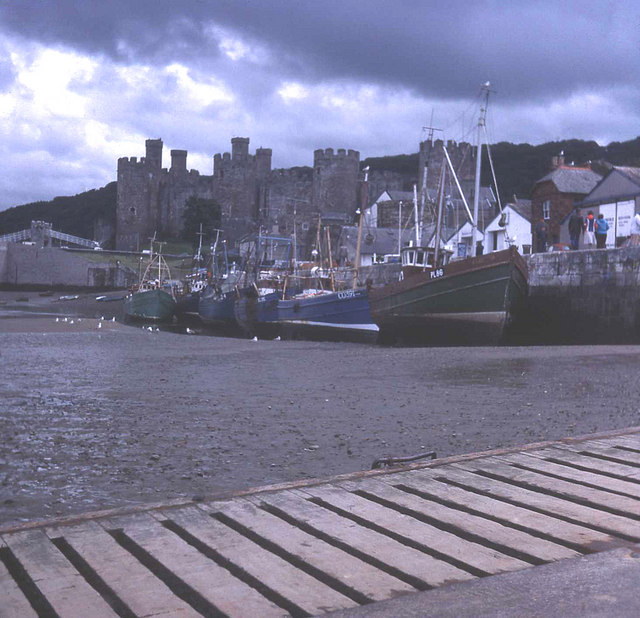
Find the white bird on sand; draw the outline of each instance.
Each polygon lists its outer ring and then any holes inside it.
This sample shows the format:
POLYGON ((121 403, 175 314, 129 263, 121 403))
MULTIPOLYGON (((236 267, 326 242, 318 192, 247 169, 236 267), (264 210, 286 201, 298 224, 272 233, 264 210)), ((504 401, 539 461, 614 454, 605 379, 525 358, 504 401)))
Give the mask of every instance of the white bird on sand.
POLYGON ((71 320, 70 319, 69 324, 74 324, 74 322, 75 321, 71 320))
POLYGON ((281 339, 280 335, 279 337, 278 335, 275 339, 275 341, 280 341, 281 339))
POLYGON ((99 330, 102 326, 102 323, 100 322, 98 322, 97 327, 99 330))
POLYGON ((196 334, 196 331, 193 330, 188 327, 186 327, 186 333, 189 334, 196 334))
POLYGON ((55 319, 56 322, 59 322, 59 318, 57 316, 55 319))
POLYGON ((63 322, 68 322, 68 318, 66 316, 64 319, 63 317, 63 322))
POLYGON ((115 322, 116 320, 116 318, 114 317, 112 317, 111 322, 115 322))
POLYGON ((256 342, 258 341, 258 337, 256 336, 254 336, 252 340, 252 341, 256 342))

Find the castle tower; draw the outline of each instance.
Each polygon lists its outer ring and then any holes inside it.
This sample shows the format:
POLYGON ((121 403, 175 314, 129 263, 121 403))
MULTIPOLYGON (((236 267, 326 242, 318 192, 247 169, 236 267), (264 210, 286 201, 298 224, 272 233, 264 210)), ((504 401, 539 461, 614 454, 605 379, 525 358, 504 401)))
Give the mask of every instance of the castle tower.
POLYGON ((249 157, 249 138, 236 137, 231 139, 232 149, 232 157, 233 161, 239 162, 243 161, 247 161, 249 157))
MULTIPOLYGON (((424 167, 427 166, 427 185, 430 195, 437 190, 443 165, 447 166, 443 148, 443 140, 427 140, 420 143, 419 154, 418 185, 418 191, 422 190, 424 167)), ((448 140, 446 146, 454 168, 461 184, 467 184, 474 179, 475 172, 475 149, 467 142, 456 143, 452 140, 448 140)))
POLYGON ((188 154, 186 150, 171 150, 171 165, 170 172, 174 174, 181 173, 186 173, 187 169, 187 154, 188 154))
POLYGON ((163 143, 161 139, 147 139, 145 143, 146 149, 146 154, 145 161, 149 168, 155 170, 160 170, 162 167, 162 157, 163 143))
POLYGON ((336 154, 332 148, 314 150, 314 167, 312 191, 312 207, 315 212, 343 214, 352 217, 358 205, 358 181, 360 158, 360 152, 353 150, 338 149, 336 154))

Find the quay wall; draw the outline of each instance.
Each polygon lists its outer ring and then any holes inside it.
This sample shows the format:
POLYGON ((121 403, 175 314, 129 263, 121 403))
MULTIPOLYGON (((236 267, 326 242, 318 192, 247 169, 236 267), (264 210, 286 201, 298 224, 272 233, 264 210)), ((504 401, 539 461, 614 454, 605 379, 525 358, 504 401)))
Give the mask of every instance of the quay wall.
POLYGON ((527 257, 529 269, 529 295, 526 312, 522 319, 521 330, 525 343, 640 343, 640 247, 625 247, 616 249, 569 251, 534 254, 527 257))
POLYGON ((42 288, 79 288, 106 289, 125 288, 137 281, 137 273, 132 269, 122 265, 116 255, 96 255, 91 252, 74 252, 52 247, 41 247, 16 243, 0 243, 0 286, 4 288, 19 288, 23 287, 42 288))

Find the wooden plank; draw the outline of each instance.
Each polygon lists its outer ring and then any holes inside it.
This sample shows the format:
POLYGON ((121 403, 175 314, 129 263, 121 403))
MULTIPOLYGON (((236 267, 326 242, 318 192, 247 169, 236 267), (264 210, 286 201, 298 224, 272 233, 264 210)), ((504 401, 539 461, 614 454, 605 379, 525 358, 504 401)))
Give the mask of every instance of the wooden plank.
POLYGON ((615 436, 602 441, 611 446, 617 445, 626 447, 640 452, 640 434, 636 433, 635 434, 623 435, 615 436))
POLYGON ((589 454, 600 455, 601 457, 591 457, 590 460, 605 470, 604 466, 610 466, 617 473, 640 481, 640 453, 635 453, 600 443, 590 443, 588 446, 575 444, 560 445, 556 450, 561 451, 568 451, 576 453, 584 453, 584 457, 589 457, 589 454), (616 462, 608 461, 602 457, 606 457, 615 459, 620 461, 616 462))
MULTIPOLYGON (((547 461, 548 457, 557 458, 558 449, 554 449, 518 455, 511 455, 499 458, 505 461, 522 465, 546 473, 560 476, 566 479, 580 483, 589 484, 610 491, 624 493, 635 498, 640 498, 640 484, 613 478, 599 473, 595 467, 592 471, 579 470, 561 463, 547 461)), ((578 455, 572 458, 570 454, 564 457, 563 461, 574 462, 579 458, 584 464, 585 457, 578 455)), ((597 463, 598 460, 591 459, 591 463, 597 463)), ((568 450, 563 453, 570 453, 568 450)))
POLYGON ((111 519, 106 525, 114 529, 122 529, 124 533, 147 553, 220 611, 230 616, 240 617, 249 615, 264 616, 280 616, 287 615, 285 611, 259 594, 256 590, 235 577, 164 527, 148 513, 111 519))
POLYGON ((415 591, 415 588, 391 575, 315 537, 258 507, 262 498, 257 496, 210 504, 203 504, 199 506, 209 512, 220 512, 267 541, 276 545, 295 558, 325 573, 330 577, 343 583, 368 599, 374 601, 384 600, 405 592, 415 591))
MULTIPOLYGON (((478 460, 479 463, 467 464, 500 476, 511 481, 531 487, 551 491, 563 497, 581 500, 596 508, 615 509, 623 513, 635 516, 640 515, 640 501, 627 497, 614 494, 568 481, 549 477, 541 474, 520 469, 509 465, 503 458, 497 457, 478 460)), ((640 535, 640 522, 633 526, 640 535)), ((507 457, 524 457, 524 455, 513 455, 507 457)))
POLYGON ((553 459, 558 461, 571 463, 594 472, 598 472, 612 474, 629 479, 640 481, 640 469, 636 467, 607 460, 597 456, 592 456, 600 454, 609 457, 617 457, 618 452, 622 459, 626 453, 610 447, 604 447, 600 446, 596 448, 590 446, 587 452, 578 445, 566 444, 568 445, 558 445, 557 447, 531 452, 532 455, 548 459, 553 459))
MULTIPOLYGON (((481 516, 487 514, 502 521, 516 524, 537 533, 587 549, 596 547, 600 549, 609 546, 618 546, 619 542, 613 536, 558 519, 552 516, 540 513, 490 497, 469 491, 433 479, 445 468, 428 470, 416 470, 387 477, 380 477, 384 482, 406 486, 457 506, 474 512, 481 516)), ((447 468, 450 478, 457 469, 447 468)), ((462 473, 463 479, 467 473, 462 473)))
POLYGON ((146 616, 168 613, 182 617, 201 616, 194 609, 174 594, 161 580, 156 577, 128 552, 123 548, 96 522, 90 521, 79 525, 46 529, 46 533, 50 538, 63 537, 68 543, 129 608, 135 615, 146 616))
POLYGON ((2 535, 4 540, 31 579, 56 612, 61 616, 72 616, 113 617, 117 615, 100 595, 92 588, 75 568, 49 539, 41 529, 2 535))
POLYGON ((305 490, 309 495, 319 498, 332 505, 375 525, 391 531, 411 541, 488 574, 510 571, 530 567, 531 563, 503 554, 491 548, 472 542, 401 513, 334 486, 317 486, 305 490))
POLYGON ((358 603, 294 566, 280 557, 268 551, 224 524, 214 519, 196 507, 191 507, 166 511, 163 515, 247 573, 310 615, 356 607, 358 603))
POLYGON ((453 533, 458 535, 458 531, 512 550, 524 554, 523 560, 530 560, 529 556, 538 561, 547 562, 581 556, 577 552, 557 544, 505 526, 493 521, 402 491, 375 479, 363 479, 363 480, 339 484, 349 491, 361 490, 389 502, 440 523, 448 528, 453 527, 453 533))
POLYGON ((600 530, 616 535, 622 535, 640 540, 640 531, 637 524, 627 518, 611 514, 577 503, 505 482, 473 474, 473 470, 482 469, 482 464, 475 462, 471 466, 467 463, 454 465, 439 470, 439 477, 451 479, 471 487, 490 492, 493 496, 509 499, 522 506, 529 506, 556 515, 569 518, 575 522, 597 527, 600 530), (469 474, 460 475, 463 470, 469 474))
MULTIPOLYGON (((2 560, 0 560, 0 618, 36 618, 37 614, 12 577, 2 560)), ((0 549, 6 546, 0 538, 0 549)))
POLYGON ((443 561, 434 558, 418 550, 402 544, 384 535, 364 527, 310 502, 293 490, 277 493, 259 495, 262 501, 284 512, 289 519, 298 521, 343 545, 355 549, 360 555, 369 557, 428 586, 437 586, 448 583, 473 579, 471 574, 443 561))

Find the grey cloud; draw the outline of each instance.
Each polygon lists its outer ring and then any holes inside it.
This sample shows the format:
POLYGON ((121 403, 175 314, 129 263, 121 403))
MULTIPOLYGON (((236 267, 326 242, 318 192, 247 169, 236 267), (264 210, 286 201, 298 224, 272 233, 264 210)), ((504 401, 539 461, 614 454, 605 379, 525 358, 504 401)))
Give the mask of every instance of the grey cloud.
POLYGON ((210 25, 219 25, 272 49, 278 71, 293 78, 315 80, 355 80, 400 85, 425 95, 452 98, 468 95, 470 88, 489 78, 501 85, 501 94, 511 100, 567 93, 586 87, 598 88, 624 82, 638 75, 636 32, 640 24, 639 9, 622 0, 605 3, 592 0, 561 2, 548 0, 500 2, 484 0, 454 2, 398 0, 325 0, 321 2, 291 2, 287 0, 240 2, 230 0, 177 2, 137 0, 58 2, 55 6, 35 0, 12 0, 0 7, 0 16, 4 25, 27 37, 70 45, 94 53, 105 53, 123 61, 142 58, 156 63, 179 58, 204 67, 220 54, 205 32, 210 25))

